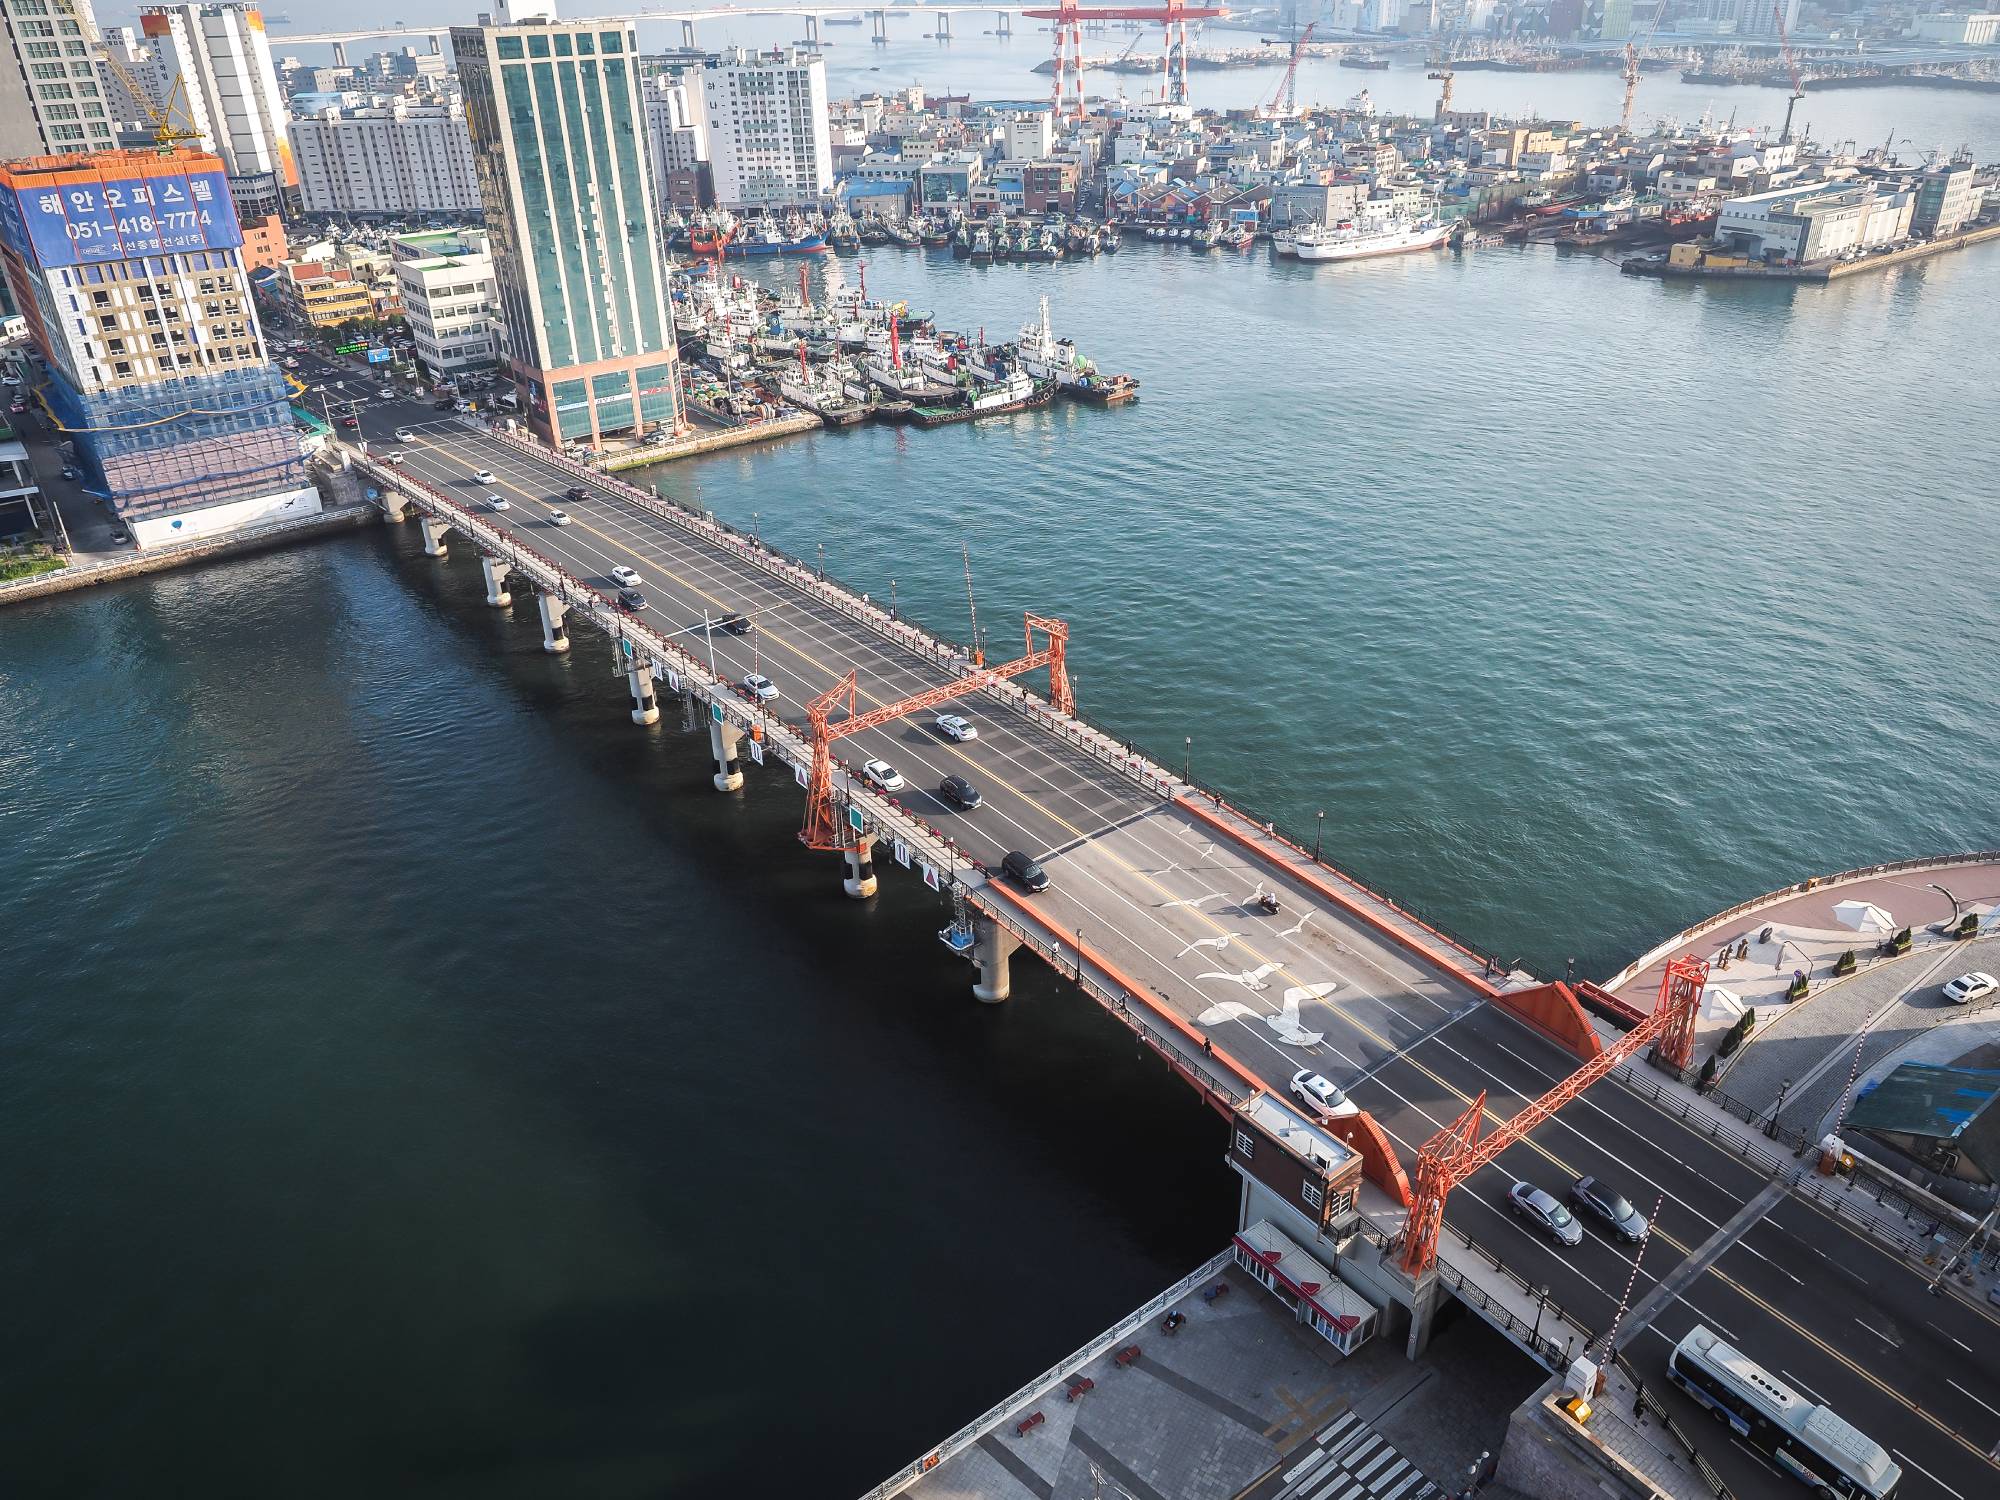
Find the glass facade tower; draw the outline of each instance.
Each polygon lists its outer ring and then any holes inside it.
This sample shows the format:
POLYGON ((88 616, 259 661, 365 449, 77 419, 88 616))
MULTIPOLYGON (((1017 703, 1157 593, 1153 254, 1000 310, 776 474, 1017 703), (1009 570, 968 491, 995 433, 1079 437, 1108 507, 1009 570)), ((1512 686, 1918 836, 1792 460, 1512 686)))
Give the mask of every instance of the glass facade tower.
POLYGON ((538 17, 505 24, 453 29, 451 35, 492 248, 507 358, 536 433, 559 446, 660 427, 676 433, 684 427, 665 264, 647 155, 645 113, 635 25, 620 22, 568 23, 538 17))

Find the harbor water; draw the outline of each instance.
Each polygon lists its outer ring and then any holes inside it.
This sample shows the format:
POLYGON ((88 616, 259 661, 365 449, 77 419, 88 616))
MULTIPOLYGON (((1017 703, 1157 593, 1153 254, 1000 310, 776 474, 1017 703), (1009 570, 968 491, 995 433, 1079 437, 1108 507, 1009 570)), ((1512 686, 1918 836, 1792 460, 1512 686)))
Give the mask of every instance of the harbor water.
MULTIPOLYGON (((385 529, 27 606, 0 616, 0 1059, 10 1325, 0 1365, 7 1495, 759 1496, 857 1494, 1218 1247, 1235 1203, 1215 1118, 1050 973, 1023 963, 1009 1004, 982 1008, 937 940, 936 898, 891 870, 866 906, 794 842, 799 793, 777 773, 717 796, 702 735, 634 728, 600 642, 547 658, 530 608, 489 611, 471 559, 426 560, 411 529, 385 529)), ((1056 409, 929 432, 869 427, 731 452, 646 476, 960 639, 968 633, 959 546, 970 546, 981 626, 1003 650, 1027 607, 1068 618, 1080 704, 1097 720, 1311 841, 1344 865, 1511 959, 1599 974, 1700 915, 1811 871, 2000 841, 1995 383, 2000 246, 1825 287, 1665 285, 1543 248, 1316 267, 1139 244, 1095 262, 975 268, 937 252, 870 251, 869 291, 1007 337, 1050 295, 1056 331, 1145 386, 1129 409, 1056 409)))

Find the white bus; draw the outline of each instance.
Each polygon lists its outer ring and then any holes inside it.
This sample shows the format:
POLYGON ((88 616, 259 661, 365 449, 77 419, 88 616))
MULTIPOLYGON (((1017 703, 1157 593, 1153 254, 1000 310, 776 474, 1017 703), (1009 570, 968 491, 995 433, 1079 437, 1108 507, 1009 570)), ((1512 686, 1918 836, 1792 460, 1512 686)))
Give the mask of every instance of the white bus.
POLYGON ((1830 1410, 1805 1398, 1703 1326, 1695 1326, 1677 1346, 1669 1359, 1668 1372, 1673 1382, 1781 1470, 1791 1473, 1826 1500, 1842 1497, 1889 1500, 1903 1473, 1887 1451, 1830 1410))

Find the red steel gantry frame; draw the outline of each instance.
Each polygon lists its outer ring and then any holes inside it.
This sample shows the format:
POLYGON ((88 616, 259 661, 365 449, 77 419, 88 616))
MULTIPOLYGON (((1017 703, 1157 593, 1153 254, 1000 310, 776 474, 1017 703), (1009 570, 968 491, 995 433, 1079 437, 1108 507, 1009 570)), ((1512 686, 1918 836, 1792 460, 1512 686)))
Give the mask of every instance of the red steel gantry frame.
POLYGON ((1536 1100, 1522 1108, 1484 1139, 1478 1138, 1487 1094, 1483 1090, 1451 1125, 1435 1134, 1421 1149, 1413 1178, 1411 1203, 1402 1236, 1402 1268, 1413 1277, 1426 1273, 1435 1263, 1447 1194, 1629 1057, 1654 1042, 1668 1067, 1685 1070, 1692 1056, 1695 1017, 1709 967, 1705 961, 1686 956, 1667 964, 1658 1001, 1651 1014, 1612 1046, 1536 1100))
POLYGON ((854 836, 841 828, 834 815, 831 742, 1047 666, 1050 677, 1049 703, 1060 713, 1073 713, 1074 700, 1066 669, 1067 624, 1058 619, 1026 614, 1026 655, 997 667, 977 667, 959 678, 861 714, 854 713, 858 684, 854 669, 807 704, 812 746, 806 815, 799 837, 811 849, 842 852, 855 846, 854 836), (832 723, 833 710, 844 706, 848 717, 832 723), (1037 630, 1047 643, 1039 650, 1034 646, 1037 630))
POLYGON ((1154 6, 1085 7, 1076 0, 1061 0, 1056 8, 1023 11, 1024 18, 1052 20, 1055 43, 1052 101, 1056 120, 1084 118, 1083 26, 1086 22, 1117 20, 1154 21, 1164 25, 1167 39, 1165 100, 1171 103, 1187 104, 1187 20, 1227 17, 1227 7, 1190 5, 1186 0, 1165 0, 1154 6), (1071 99, 1065 104, 1065 80, 1071 84, 1071 99))

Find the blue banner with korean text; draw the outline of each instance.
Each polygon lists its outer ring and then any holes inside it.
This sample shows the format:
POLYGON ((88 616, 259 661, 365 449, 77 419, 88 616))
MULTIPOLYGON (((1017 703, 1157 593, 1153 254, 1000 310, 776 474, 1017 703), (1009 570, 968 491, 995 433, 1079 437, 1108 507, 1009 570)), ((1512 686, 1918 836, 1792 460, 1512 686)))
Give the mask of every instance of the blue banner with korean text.
POLYGON ((64 172, 64 180, 11 189, 0 226, 18 250, 32 255, 43 266, 97 264, 131 258, 239 246, 243 240, 222 170, 184 172, 154 168, 137 177, 103 177, 64 172))

